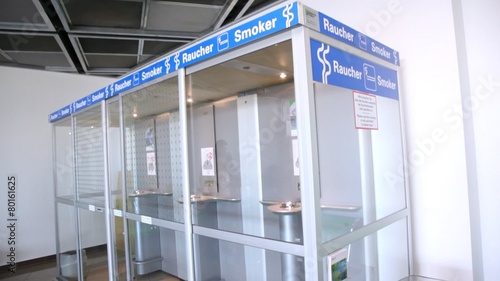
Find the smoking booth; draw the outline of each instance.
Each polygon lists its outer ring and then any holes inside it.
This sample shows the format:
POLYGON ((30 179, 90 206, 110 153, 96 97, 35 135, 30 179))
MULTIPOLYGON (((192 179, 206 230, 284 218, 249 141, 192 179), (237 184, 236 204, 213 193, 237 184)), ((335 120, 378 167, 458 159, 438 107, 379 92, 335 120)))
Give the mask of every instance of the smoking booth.
POLYGON ((399 55, 397 51, 299 2, 291 1, 278 4, 208 35, 119 78, 113 83, 50 114, 48 119, 53 125, 53 143, 58 272, 60 280, 168 280, 302 280, 399 280, 409 275, 408 208, 404 136, 401 106, 402 95, 398 79, 399 55))

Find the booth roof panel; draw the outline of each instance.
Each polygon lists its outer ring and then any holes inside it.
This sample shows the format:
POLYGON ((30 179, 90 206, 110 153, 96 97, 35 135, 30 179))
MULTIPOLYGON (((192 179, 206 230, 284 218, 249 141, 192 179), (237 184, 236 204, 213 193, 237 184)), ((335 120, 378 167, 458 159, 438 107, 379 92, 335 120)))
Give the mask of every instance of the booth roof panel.
POLYGON ((292 50, 290 42, 287 42, 283 44, 276 44, 275 46, 267 48, 265 52, 259 52, 251 53, 239 59, 240 61, 259 65, 267 67, 284 72, 289 74, 293 74, 293 69, 292 50))
POLYGON ((123 109, 125 118, 142 118, 158 115, 167 112, 175 110, 179 107, 178 96, 178 87, 177 78, 166 80, 139 90, 123 97, 123 109), (132 116, 133 112, 137 114, 137 117, 132 116))
POLYGON ((293 64, 291 48, 291 41, 285 41, 285 42, 260 50, 195 73, 191 77, 193 84, 193 98, 197 101, 208 101, 217 100, 232 95, 287 82, 292 81, 293 77, 293 64), (289 75, 285 78, 280 78, 280 74, 284 72, 289 75), (280 64, 287 64, 286 68, 280 64), (280 56, 275 53, 280 51, 280 56))

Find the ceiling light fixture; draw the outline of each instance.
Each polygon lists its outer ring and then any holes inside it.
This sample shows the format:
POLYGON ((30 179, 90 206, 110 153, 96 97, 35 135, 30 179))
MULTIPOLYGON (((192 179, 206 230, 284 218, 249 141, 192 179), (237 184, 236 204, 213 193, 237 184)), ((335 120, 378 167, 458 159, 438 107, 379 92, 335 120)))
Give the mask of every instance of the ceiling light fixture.
POLYGON ((282 79, 284 79, 288 76, 286 74, 282 72, 283 73, 280 73, 279 77, 282 79))

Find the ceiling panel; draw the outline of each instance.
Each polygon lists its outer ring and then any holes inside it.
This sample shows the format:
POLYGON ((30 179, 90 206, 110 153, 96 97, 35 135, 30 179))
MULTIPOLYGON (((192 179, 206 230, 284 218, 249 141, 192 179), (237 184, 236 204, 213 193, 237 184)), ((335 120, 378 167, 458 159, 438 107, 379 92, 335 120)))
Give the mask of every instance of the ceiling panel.
POLYGON ((152 30, 163 30, 189 32, 203 32, 212 27, 222 10, 224 6, 212 5, 184 4, 172 2, 157 2, 151 2, 147 20, 147 29, 152 30))
POLYGON ((134 28, 139 29, 141 26, 142 8, 142 1, 126 1, 104 0, 72 0, 70 1, 62 1, 62 4, 66 11, 71 25, 76 26, 112 27, 115 28, 134 28))
POLYGON ((61 53, 54 53, 32 52, 6 52, 10 57, 14 59, 17 63, 27 65, 41 66, 49 68, 60 67, 71 67, 65 55, 61 53))
POLYGON ((116 39, 112 38, 108 39, 104 38, 86 38, 80 37, 79 40, 83 52, 87 54, 92 53, 99 53, 122 54, 137 54, 138 52, 139 43, 138 40, 116 39))
POLYGON ((136 56, 114 55, 106 55, 90 54, 86 56, 88 63, 88 69, 98 70, 100 68, 128 68, 126 69, 133 68, 137 64, 137 60, 136 56))
POLYGON ((143 54, 150 55, 156 55, 160 54, 165 53, 170 50, 176 49, 176 48, 181 46, 183 43, 167 41, 145 41, 143 47, 143 54))
POLYGON ((27 67, 57 71, 74 72, 93 75, 120 76, 141 64, 179 48, 183 45, 239 18, 280 0, 180 0, 176 1, 154 0, 0 0, 0 65, 27 67))
POLYGON ((52 52, 62 52, 61 46, 58 43, 54 36, 40 35, 31 35, 33 34, 26 35, 15 33, 6 33, 4 34, 0 34, 0 49, 7 51, 29 51, 52 52))
POLYGON ((45 24, 44 18, 38 16, 38 10, 33 1, 31 0, 0 0, 0 22, 9 23, 19 23, 24 24, 28 22, 39 24, 45 24))

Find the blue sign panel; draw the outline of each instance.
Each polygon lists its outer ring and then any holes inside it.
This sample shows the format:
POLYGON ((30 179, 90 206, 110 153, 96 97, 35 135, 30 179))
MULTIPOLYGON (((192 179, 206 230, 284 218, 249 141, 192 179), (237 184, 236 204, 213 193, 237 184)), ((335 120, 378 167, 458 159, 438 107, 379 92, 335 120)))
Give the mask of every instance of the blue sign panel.
POLYGON ((65 107, 50 114, 49 117, 49 122, 53 122, 60 119, 70 115, 72 113, 71 110, 71 106, 69 105, 65 107))
POLYGON ((311 54, 312 62, 313 80, 318 82, 342 87, 393 99, 398 99, 398 89, 397 72, 393 70, 363 59, 335 48, 329 45, 311 39, 311 54))
MULTIPOLYGON (((186 49, 171 55, 157 62, 127 76, 91 95, 77 101, 71 105, 71 109, 72 113, 87 107, 103 99, 107 99, 168 74, 182 68, 189 66, 207 59, 226 51, 246 44, 253 41, 298 24, 299 22, 297 2, 294 2, 259 17, 235 27, 227 31, 207 39, 186 49)), ((52 122, 62 117, 56 117, 51 114, 48 119, 52 122)))
POLYGON ((127 76, 110 85, 106 89, 109 87, 109 91, 106 92, 106 99, 110 98, 124 92, 148 82, 168 74, 170 70, 166 60, 163 59, 156 63, 138 71, 127 76))
POLYGON ((399 65, 399 53, 396 51, 345 25, 319 12, 318 11, 320 32, 325 34, 331 37, 355 47, 359 49, 383 59, 396 65, 399 65))
POLYGON ((226 51, 243 45, 279 31, 286 29, 299 23, 298 12, 298 4, 295 2, 276 10, 224 32, 169 57, 169 64, 176 70, 196 63, 202 61, 226 51))

